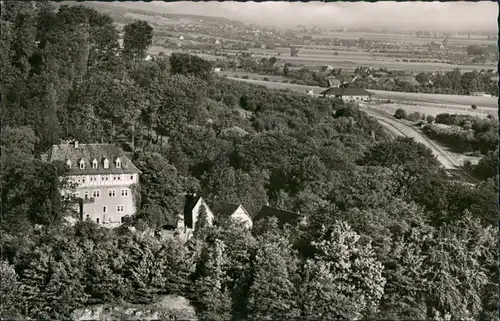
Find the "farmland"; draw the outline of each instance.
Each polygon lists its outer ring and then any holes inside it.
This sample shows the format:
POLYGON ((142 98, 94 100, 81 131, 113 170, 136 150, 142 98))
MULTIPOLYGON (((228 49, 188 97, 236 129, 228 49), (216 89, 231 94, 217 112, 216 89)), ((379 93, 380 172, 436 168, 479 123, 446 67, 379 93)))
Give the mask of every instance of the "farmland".
MULTIPOLYGON (((412 34, 389 33, 375 32, 352 32, 330 31, 322 32, 321 35, 313 35, 313 37, 320 37, 350 39, 356 39, 363 38, 369 40, 410 43, 414 45, 422 45, 434 40, 433 38, 427 37, 417 37, 412 34)), ((488 39, 483 36, 474 36, 469 39, 468 40, 467 35, 458 35, 455 37, 451 37, 449 43, 452 44, 494 44, 496 41, 492 39, 488 39)))
MULTIPOLYGON (((246 52, 250 54, 254 54, 256 58, 269 57, 275 57, 286 63, 311 66, 333 65, 338 68, 346 70, 353 70, 360 66, 375 68, 384 68, 394 70, 403 70, 415 72, 438 72, 450 71, 458 68, 463 72, 486 69, 495 69, 496 66, 492 64, 453 64, 443 61, 433 60, 433 62, 411 62, 407 59, 397 58, 370 54, 372 53, 356 50, 338 50, 333 47, 328 50, 310 49, 300 49, 299 55, 295 57, 290 56, 290 48, 278 47, 274 49, 249 48, 246 52)), ((150 49, 150 53, 174 51, 163 46, 155 45, 150 49)), ((226 58, 212 54, 197 54, 206 59, 213 60, 217 58, 222 59, 226 58)), ((217 52, 224 53, 232 53, 236 51, 232 50, 218 49, 217 52)))

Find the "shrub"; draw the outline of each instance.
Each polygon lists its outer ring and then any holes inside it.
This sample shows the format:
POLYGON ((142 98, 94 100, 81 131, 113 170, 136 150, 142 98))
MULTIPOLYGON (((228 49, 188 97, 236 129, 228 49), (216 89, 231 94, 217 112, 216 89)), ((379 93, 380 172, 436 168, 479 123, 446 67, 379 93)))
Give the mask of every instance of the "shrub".
POLYGON ((400 108, 396 110, 394 114, 394 117, 398 119, 405 119, 407 118, 407 114, 405 110, 400 108))
POLYGON ((241 78, 244 79, 249 79, 249 76, 245 75, 241 78))
POLYGON ((430 123, 434 122, 435 121, 435 117, 431 115, 428 115, 426 118, 427 122, 430 123))
POLYGON ((416 122, 420 120, 421 120, 421 114, 417 112, 413 112, 415 113, 412 113, 408 115, 407 115, 406 119, 412 121, 412 122, 416 122))

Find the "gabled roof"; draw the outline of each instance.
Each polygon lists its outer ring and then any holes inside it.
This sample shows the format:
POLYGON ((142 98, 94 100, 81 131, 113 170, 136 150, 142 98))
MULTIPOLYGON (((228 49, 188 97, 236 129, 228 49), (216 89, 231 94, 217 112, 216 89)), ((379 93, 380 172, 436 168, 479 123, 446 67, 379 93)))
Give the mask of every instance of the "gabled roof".
POLYGON ((241 204, 222 202, 218 202, 214 205, 213 210, 216 215, 220 215, 227 218, 234 214, 236 210, 240 207, 241 207, 246 215, 251 219, 250 215, 248 213, 241 204))
POLYGON ((298 213, 293 212, 281 209, 274 208, 266 205, 262 207, 260 211, 255 215, 254 222, 269 217, 277 217, 279 225, 283 225, 286 223, 293 224, 298 223, 301 218, 302 220, 302 215, 298 213))
POLYGON ((191 213, 196 205, 201 198, 202 201, 202 197, 198 195, 193 195, 195 196, 190 195, 186 195, 184 210, 185 213, 191 213))
POLYGON ((70 160, 72 164, 77 165, 83 159, 86 165, 84 169, 80 169, 79 166, 72 166, 68 174, 73 175, 104 174, 131 174, 142 173, 123 152, 120 148, 113 144, 78 144, 78 149, 72 144, 60 144, 58 145, 53 145, 46 153, 46 158, 47 162, 60 161, 66 162, 70 160), (104 159, 108 158, 111 162, 119 157, 121 161, 121 167, 111 166, 105 169, 103 165, 104 159), (98 169, 93 169, 91 165, 94 158, 99 162, 98 169))
POLYGON ((337 96, 369 96, 374 95, 362 88, 330 88, 320 93, 320 95, 337 96))

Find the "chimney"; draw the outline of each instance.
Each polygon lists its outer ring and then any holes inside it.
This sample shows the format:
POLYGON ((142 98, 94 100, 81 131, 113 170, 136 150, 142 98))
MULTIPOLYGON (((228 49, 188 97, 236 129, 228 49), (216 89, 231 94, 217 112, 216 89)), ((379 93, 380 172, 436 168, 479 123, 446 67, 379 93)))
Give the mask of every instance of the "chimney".
POLYGON ((74 144, 75 149, 78 149, 79 145, 78 140, 77 142, 75 139, 74 144))

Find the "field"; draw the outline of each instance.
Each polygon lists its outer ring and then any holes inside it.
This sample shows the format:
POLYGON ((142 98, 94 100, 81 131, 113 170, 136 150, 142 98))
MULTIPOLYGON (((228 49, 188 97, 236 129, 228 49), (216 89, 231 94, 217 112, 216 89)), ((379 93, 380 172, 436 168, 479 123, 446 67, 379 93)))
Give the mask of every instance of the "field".
MULTIPOLYGON (((313 35, 313 38, 322 38, 355 39, 363 38, 369 40, 373 40, 393 42, 400 42, 411 43, 415 45, 428 43, 432 41, 442 41, 442 39, 424 38, 419 38, 414 35, 409 35, 385 33, 354 32, 339 32, 324 32, 317 35, 313 35)), ((485 37, 472 37, 469 40, 466 35, 458 35, 458 37, 451 37, 448 44, 467 44, 465 45, 474 44, 493 44, 497 42, 494 40, 489 40, 485 37)))
MULTIPOLYGON (((495 69, 497 66, 493 64, 485 64, 463 65, 451 64, 444 62, 403 62, 402 59, 411 59, 409 58, 375 57, 369 53, 357 50, 339 50, 331 49, 330 51, 315 49, 300 49, 297 57, 290 57, 290 48, 278 48, 273 49, 250 48, 248 51, 255 54, 257 57, 276 56, 280 53, 278 57, 285 62, 315 66, 320 65, 332 65, 338 68, 349 69, 354 69, 361 66, 392 69, 393 70, 403 70, 420 72, 450 71, 458 68, 464 71, 468 71, 486 69, 495 69), (333 55, 336 51, 337 55, 333 55)), ((438 59, 428 59, 432 61, 438 59)))
MULTIPOLYGON (((297 57, 291 57, 289 48, 279 47, 275 49, 249 48, 248 52, 253 54, 257 57, 264 57, 269 58, 273 56, 286 63, 290 63, 299 65, 316 66, 329 65, 346 70, 353 70, 360 66, 376 68, 386 68, 392 70, 403 70, 415 72, 451 71, 457 68, 464 72, 485 69, 495 69, 497 65, 491 64, 457 65, 444 62, 402 62, 403 58, 383 57, 374 57, 369 52, 340 50, 336 50, 300 49, 299 53, 297 57), (336 51, 338 55, 333 55, 336 51)), ((153 46, 149 52, 154 54, 162 51, 166 52, 168 50, 160 46, 153 46)), ((210 60, 214 60, 218 57, 207 54, 202 56, 210 60)), ((235 50, 217 50, 220 52, 235 52, 235 50)), ((224 59, 222 56, 217 58, 224 59)), ((184 42, 189 43, 189 41, 184 42)))
MULTIPOLYGON (((397 108, 402 108, 409 112, 419 112, 428 115, 436 115, 442 113, 454 113, 483 116, 484 117, 490 114, 498 118, 498 99, 495 97, 483 97, 452 95, 428 94, 368 90, 375 94, 372 105, 384 110, 390 113, 394 113, 397 108), (470 106, 475 103, 478 107, 477 111, 473 111, 470 106), (386 99, 390 99, 392 103, 385 103, 386 99)), ((275 89, 288 89, 297 92, 304 93, 308 90, 312 90, 315 95, 327 89, 319 87, 258 80, 233 78, 228 75, 228 78, 264 86, 275 89)), ((246 73, 251 79, 253 74, 246 73)))

